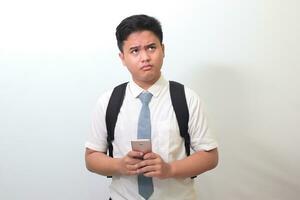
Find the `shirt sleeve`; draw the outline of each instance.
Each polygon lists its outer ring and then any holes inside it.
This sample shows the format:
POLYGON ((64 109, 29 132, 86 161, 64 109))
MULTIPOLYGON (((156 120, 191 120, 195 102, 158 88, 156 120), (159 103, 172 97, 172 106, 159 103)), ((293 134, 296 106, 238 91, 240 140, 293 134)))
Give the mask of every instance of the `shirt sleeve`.
POLYGON ((208 151, 218 147, 218 145, 216 140, 214 136, 209 129, 206 117, 204 113, 203 103, 201 101, 199 97, 195 92, 188 88, 185 88, 186 95, 188 107, 189 109, 189 133, 191 137, 191 148, 195 151, 208 151))
POLYGON ((112 91, 109 91, 100 96, 96 104, 94 111, 92 115, 92 121, 90 130, 87 136, 87 141, 86 139, 85 147, 96 151, 105 152, 107 151, 107 133, 105 119, 106 110, 109 99, 112 91))

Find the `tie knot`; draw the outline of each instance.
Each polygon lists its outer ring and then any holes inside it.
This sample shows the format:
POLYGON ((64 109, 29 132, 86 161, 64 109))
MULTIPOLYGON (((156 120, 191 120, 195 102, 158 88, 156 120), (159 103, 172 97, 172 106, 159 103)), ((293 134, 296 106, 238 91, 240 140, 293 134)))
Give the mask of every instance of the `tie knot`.
POLYGON ((140 99, 143 105, 144 104, 149 104, 150 101, 152 97, 152 94, 148 92, 144 92, 142 93, 137 97, 140 99))

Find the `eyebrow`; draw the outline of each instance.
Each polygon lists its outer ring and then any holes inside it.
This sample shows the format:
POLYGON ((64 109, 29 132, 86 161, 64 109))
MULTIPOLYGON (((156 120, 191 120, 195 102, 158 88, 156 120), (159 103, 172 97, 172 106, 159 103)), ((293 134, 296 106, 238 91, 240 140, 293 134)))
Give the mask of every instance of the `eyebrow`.
MULTIPOLYGON (((132 46, 134 47, 130 47, 129 50, 130 52, 132 50, 141 48, 141 46, 132 46)), ((156 43, 152 42, 154 43, 151 43, 144 46, 147 48, 152 46, 156 46, 156 43)))
POLYGON ((141 47, 139 46, 132 46, 134 47, 130 47, 129 50, 130 51, 135 49, 139 49, 141 47))
POLYGON ((146 46, 146 47, 155 46, 156 46, 156 43, 152 42, 154 43, 151 43, 147 45, 146 46))

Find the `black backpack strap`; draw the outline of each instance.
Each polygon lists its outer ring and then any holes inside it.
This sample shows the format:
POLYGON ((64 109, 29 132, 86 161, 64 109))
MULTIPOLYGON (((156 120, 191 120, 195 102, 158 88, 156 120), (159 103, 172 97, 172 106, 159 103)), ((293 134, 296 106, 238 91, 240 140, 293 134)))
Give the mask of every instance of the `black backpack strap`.
POLYGON ((170 85, 170 92, 172 104, 173 106, 179 127, 181 137, 183 137, 185 144, 186 155, 189 156, 190 154, 190 136, 188 132, 189 112, 186 100, 184 85, 174 81, 169 81, 170 85))
MULTIPOLYGON (((185 94, 184 85, 174 81, 169 81, 170 89, 170 94, 173 107, 176 117, 179 127, 181 137, 184 139, 185 145, 186 155, 189 156, 190 154, 190 136, 188 131, 189 113, 185 94)), ((194 179, 196 176, 190 178, 194 179)))
POLYGON ((113 147, 112 142, 114 139, 114 135, 115 127, 120 109, 122 105, 124 99, 126 88, 128 82, 126 82, 115 87, 111 95, 106 111, 106 122, 107 134, 108 152, 110 157, 113 157, 113 147))

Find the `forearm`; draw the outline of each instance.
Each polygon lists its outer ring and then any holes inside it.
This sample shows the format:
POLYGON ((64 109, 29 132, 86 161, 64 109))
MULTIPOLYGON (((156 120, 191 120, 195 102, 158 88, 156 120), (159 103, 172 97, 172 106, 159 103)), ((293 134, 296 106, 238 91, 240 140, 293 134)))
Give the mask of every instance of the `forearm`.
POLYGON ((107 176, 111 176, 119 174, 118 165, 119 167, 119 159, 115 158, 112 158, 108 156, 104 153, 95 151, 88 149, 86 151, 85 158, 86 166, 89 171, 102 175, 107 176))
POLYGON ((181 178, 192 177, 200 174, 210 170, 216 167, 218 162, 218 153, 217 149, 214 149, 210 151, 206 151, 196 152, 193 154, 184 159, 175 161, 171 163, 170 162, 171 172, 171 177, 176 178, 181 178))

